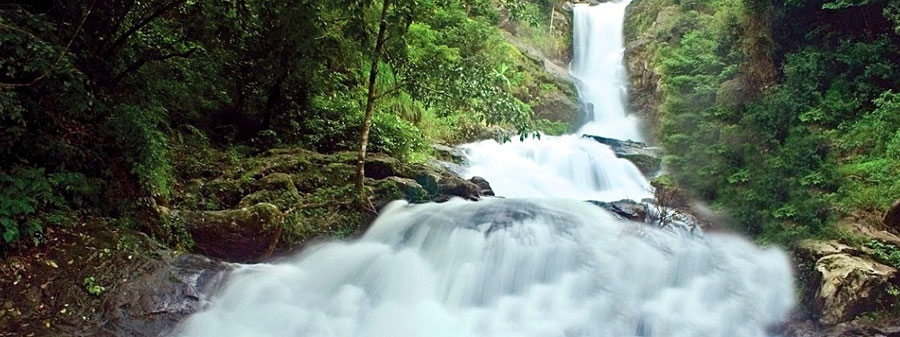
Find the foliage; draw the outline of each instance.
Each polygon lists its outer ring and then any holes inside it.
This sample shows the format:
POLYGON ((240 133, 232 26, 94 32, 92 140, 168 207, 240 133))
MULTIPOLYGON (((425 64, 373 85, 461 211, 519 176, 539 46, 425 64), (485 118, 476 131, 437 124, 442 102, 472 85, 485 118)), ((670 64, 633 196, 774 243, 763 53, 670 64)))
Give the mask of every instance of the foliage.
POLYGON ((106 290, 106 288, 98 284, 94 277, 86 277, 83 281, 83 285, 86 291, 90 294, 94 296, 99 296, 103 294, 106 290))
POLYGON ((900 249, 894 245, 875 240, 869 240, 865 245, 873 251, 873 255, 878 261, 894 267, 895 268, 900 268, 900 249))
POLYGON ((8 244, 23 237, 29 238, 41 233, 44 229, 41 221, 31 216, 39 209, 46 204, 58 203, 59 199, 53 194, 51 184, 43 169, 35 169, 16 167, 9 174, 0 172, 0 222, 3 232, 3 241, 8 244))
MULTIPOLYGON (((277 145, 298 145, 322 152, 344 151, 358 148, 371 56, 380 19, 381 0, 211 0, 152 0, 148 1, 16 1, 0 5, 0 151, 3 203, 0 209, 5 243, 39 238, 45 225, 64 222, 75 210, 103 216, 148 218, 154 203, 164 205, 173 202, 185 181, 210 175, 218 161, 238 161, 277 145), (232 149, 250 149, 235 157, 232 149)), ((533 65, 505 41, 497 25, 506 9, 514 20, 536 30, 548 19, 551 2, 544 0, 397 0, 387 14, 387 40, 376 85, 376 101, 371 150, 414 161, 427 157, 430 142, 462 143, 482 136, 489 125, 528 134, 535 128, 529 105, 518 98, 540 82, 528 73, 533 65)), ((555 132, 558 126, 542 122, 541 127, 555 132)))
MULTIPOLYGON (((784 242, 806 236, 831 234, 830 225, 835 218, 860 211, 877 216, 900 196, 900 187, 894 178, 900 173, 897 158, 900 100, 893 92, 900 89, 898 42, 893 8, 880 0, 827 2, 793 1, 782 3, 768 1, 712 2, 704 5, 681 2, 665 21, 650 28, 643 22, 631 23, 643 27, 643 34, 655 34, 655 63, 662 75, 661 140, 667 151, 666 161, 680 185, 713 204, 730 212, 742 229, 768 242, 784 242), (780 63, 778 77, 768 77, 760 54, 780 63), (870 21, 858 24, 848 18, 864 14, 870 21), (758 29, 772 27, 769 34, 758 29)), ((638 3, 645 9, 661 11, 663 7, 638 3)))

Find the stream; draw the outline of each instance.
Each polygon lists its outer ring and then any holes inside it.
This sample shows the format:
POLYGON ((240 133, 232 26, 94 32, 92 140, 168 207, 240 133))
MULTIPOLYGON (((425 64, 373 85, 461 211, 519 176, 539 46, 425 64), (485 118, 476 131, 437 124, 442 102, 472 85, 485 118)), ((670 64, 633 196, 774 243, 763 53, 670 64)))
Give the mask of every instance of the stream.
POLYGON ((574 60, 571 68, 582 102, 592 107, 583 118, 585 122, 575 134, 502 143, 490 140, 464 145, 469 161, 462 175, 485 177, 499 197, 473 202, 456 199, 447 202, 411 205, 399 200, 388 205, 364 235, 355 241, 322 243, 309 248, 297 256, 272 263, 239 266, 201 312, 190 317, 177 329, 178 336, 357 336, 361 337, 462 336, 524 337, 585 336, 761 337, 785 318, 796 303, 791 266, 785 253, 775 248, 760 248, 740 237, 716 233, 688 235, 622 219, 584 200, 608 201, 653 198, 649 181, 631 162, 618 158, 608 146, 580 136, 584 134, 641 141, 639 120, 625 111, 626 91, 622 31, 626 2, 574 6, 574 60))

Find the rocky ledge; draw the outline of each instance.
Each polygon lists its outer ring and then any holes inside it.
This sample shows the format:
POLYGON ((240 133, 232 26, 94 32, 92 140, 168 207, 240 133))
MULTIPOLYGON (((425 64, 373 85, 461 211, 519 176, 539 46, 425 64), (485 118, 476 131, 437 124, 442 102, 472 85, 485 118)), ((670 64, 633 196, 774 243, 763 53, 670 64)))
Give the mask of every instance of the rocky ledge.
POLYGON ((900 242, 900 237, 887 230, 879 229, 875 226, 853 218, 848 218, 838 222, 838 229, 856 239, 849 244, 835 240, 808 240, 799 242, 792 249, 800 284, 802 305, 797 312, 782 328, 784 336, 807 337, 900 336, 900 318, 896 314, 900 300, 900 273, 883 248, 900 242))
POLYGON ((603 144, 608 145, 617 157, 631 161, 643 173, 648 176, 655 174, 660 171, 662 154, 661 149, 655 147, 651 147, 644 143, 630 140, 621 140, 599 136, 586 134, 581 137, 589 138, 603 144))

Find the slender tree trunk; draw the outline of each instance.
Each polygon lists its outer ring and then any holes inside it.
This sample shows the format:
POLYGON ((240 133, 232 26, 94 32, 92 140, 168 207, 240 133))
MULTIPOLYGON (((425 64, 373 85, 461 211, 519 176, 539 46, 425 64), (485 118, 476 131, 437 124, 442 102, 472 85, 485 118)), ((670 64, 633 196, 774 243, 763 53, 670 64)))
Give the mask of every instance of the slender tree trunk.
POLYGON ((271 128, 271 123, 273 111, 278 100, 281 99, 283 82, 285 81, 287 76, 287 72, 284 72, 276 81, 270 89, 267 99, 262 121, 261 122, 260 130, 266 130, 271 128))
POLYGON ((361 206, 369 206, 368 200, 364 190, 364 179, 365 175, 364 168, 366 152, 370 129, 376 97, 376 90, 375 85, 378 72, 378 67, 383 51, 387 26, 387 15, 391 0, 384 0, 376 45, 372 59, 369 78, 367 104, 365 112, 365 116, 361 132, 361 138, 356 171, 356 188, 361 206))

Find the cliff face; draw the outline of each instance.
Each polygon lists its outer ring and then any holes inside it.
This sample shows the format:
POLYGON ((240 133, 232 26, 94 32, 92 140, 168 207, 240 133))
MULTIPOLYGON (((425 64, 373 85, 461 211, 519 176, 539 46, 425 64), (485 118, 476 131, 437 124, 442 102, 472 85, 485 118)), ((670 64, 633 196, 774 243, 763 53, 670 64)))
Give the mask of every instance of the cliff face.
POLYGON ((661 75, 655 58, 661 42, 665 42, 660 34, 674 19, 678 14, 679 10, 672 0, 636 0, 629 5, 626 11, 624 31, 626 48, 625 59, 629 81, 629 109, 643 118, 648 129, 646 133, 657 139, 659 138, 658 129, 660 106, 662 102, 661 83, 661 75))
POLYGON ((501 8, 501 19, 498 25, 503 30, 504 38, 522 54, 527 62, 517 64, 518 70, 527 74, 528 77, 534 79, 526 90, 515 96, 530 105, 534 114, 534 119, 566 124, 571 127, 576 123, 578 114, 577 95, 567 68, 572 58, 572 22, 571 5, 566 1, 555 1, 550 13, 546 15, 545 21, 535 25, 511 19, 508 11, 501 8))

